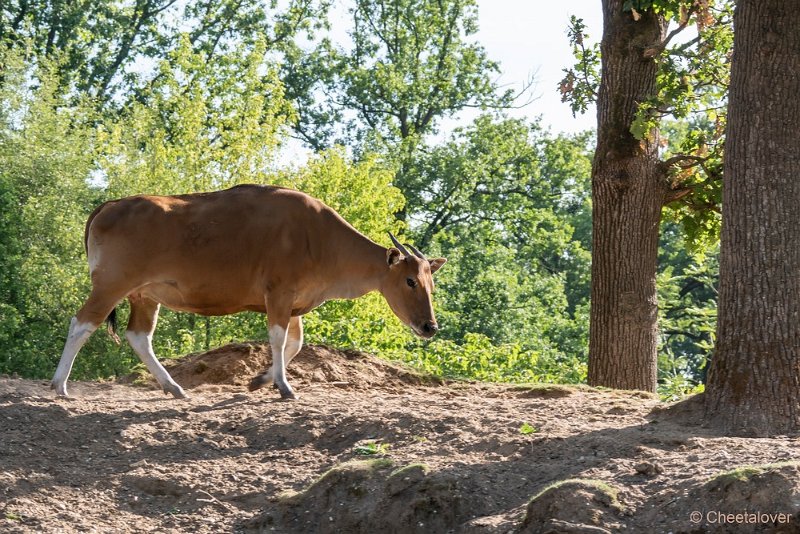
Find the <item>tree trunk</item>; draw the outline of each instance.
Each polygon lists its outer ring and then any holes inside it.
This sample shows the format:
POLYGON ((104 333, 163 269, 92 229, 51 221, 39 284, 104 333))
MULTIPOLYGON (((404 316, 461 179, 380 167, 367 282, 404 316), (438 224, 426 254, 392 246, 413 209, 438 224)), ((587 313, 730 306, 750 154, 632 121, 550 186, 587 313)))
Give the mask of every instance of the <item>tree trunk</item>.
POLYGON ((734 17, 734 41, 723 181, 723 221, 721 244, 717 347, 711 363, 706 398, 706 417, 710 424, 731 434, 762 436, 800 432, 800 152, 797 139, 800 121, 800 0, 739 0, 734 17))
POLYGON ((664 19, 652 12, 641 13, 638 22, 631 12, 623 12, 623 0, 603 0, 604 30, 601 46, 602 67, 597 106, 598 118, 598 139, 592 174, 593 215, 591 312, 590 316, 589 385, 656 391, 657 351, 658 341, 656 279, 659 227, 662 206, 668 191, 665 174, 657 153, 658 131, 653 131, 648 139, 638 141, 630 132, 639 104, 656 95, 657 65, 650 52, 664 39, 666 26, 664 19))

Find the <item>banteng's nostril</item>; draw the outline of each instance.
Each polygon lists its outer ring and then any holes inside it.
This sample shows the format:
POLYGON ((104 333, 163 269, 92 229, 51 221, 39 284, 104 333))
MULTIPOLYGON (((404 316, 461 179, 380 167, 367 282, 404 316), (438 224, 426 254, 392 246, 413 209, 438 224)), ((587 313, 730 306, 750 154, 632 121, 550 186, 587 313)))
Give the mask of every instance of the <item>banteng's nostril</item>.
POLYGON ((434 333, 438 331, 438 326, 436 323, 430 322, 426 322, 423 326, 423 331, 426 333, 434 333))

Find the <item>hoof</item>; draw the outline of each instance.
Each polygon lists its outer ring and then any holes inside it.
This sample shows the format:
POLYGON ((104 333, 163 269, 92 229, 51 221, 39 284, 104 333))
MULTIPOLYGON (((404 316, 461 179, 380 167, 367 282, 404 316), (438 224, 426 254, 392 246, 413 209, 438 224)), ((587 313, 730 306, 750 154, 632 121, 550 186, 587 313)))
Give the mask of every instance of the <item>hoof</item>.
POLYGON ((252 378, 248 385, 248 390, 252 392, 257 390, 271 383, 272 381, 267 375, 267 373, 259 375, 252 378))
POLYGON ((294 393, 294 391, 289 388, 290 389, 282 390, 279 389, 281 397, 281 400, 287 401, 291 401, 298 400, 299 397, 294 393))
POLYGON ((187 399, 188 397, 184 391, 179 385, 175 384, 173 385, 169 384, 162 387, 165 394, 172 394, 174 398, 179 399, 187 399))
POLYGON ((70 398, 67 391, 66 384, 62 384, 58 385, 54 382, 51 382, 50 389, 55 391, 57 397, 66 398, 70 398))

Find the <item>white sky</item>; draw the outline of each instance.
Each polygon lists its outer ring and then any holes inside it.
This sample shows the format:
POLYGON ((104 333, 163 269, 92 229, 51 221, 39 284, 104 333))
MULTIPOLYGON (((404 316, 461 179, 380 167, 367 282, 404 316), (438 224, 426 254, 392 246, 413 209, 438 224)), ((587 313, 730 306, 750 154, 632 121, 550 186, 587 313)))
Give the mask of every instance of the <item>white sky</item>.
POLYGON ((479 32, 476 38, 485 48, 490 58, 500 63, 502 74, 498 82, 518 90, 531 75, 535 75, 534 95, 539 98, 522 109, 510 112, 513 116, 533 118, 541 115, 543 124, 550 127, 553 132, 577 132, 596 127, 595 108, 591 107, 585 114, 573 117, 568 104, 561 102, 557 86, 563 75, 562 69, 570 67, 574 62, 566 31, 571 14, 584 19, 590 41, 599 42, 602 32, 601 0, 479 0, 479 32))

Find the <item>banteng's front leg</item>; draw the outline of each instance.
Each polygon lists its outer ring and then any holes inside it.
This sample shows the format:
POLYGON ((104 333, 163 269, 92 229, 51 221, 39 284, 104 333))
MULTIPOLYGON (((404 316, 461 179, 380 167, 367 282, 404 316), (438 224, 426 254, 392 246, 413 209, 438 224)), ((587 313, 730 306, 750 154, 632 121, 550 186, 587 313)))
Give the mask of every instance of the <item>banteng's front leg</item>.
POLYGON ((256 390, 273 381, 283 399, 296 399, 297 397, 286 379, 285 370, 287 363, 293 358, 302 342, 302 326, 299 327, 299 343, 290 341, 289 331, 293 319, 290 315, 291 305, 291 296, 272 293, 268 295, 266 303, 269 327, 269 337, 272 356, 272 366, 268 371, 252 379, 249 385, 249 391, 256 390))

